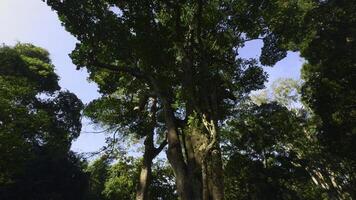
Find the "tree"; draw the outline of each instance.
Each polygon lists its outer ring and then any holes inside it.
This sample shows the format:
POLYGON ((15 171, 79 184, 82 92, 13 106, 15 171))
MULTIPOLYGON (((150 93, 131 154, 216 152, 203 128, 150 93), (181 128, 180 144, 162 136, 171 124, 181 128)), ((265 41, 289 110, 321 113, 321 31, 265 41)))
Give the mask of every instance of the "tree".
MULTIPOLYGON (((355 166, 356 155, 354 146, 355 140, 355 92, 355 81, 354 66, 356 62, 355 57, 355 41, 356 31, 354 26, 356 19, 355 14, 356 8, 354 2, 345 0, 337 1, 333 0, 323 1, 293 1, 296 7, 304 8, 300 15, 293 15, 300 20, 286 21, 282 24, 275 23, 278 19, 278 15, 270 17, 263 13, 255 14, 265 19, 265 27, 275 33, 277 38, 281 41, 279 44, 289 49, 300 51, 302 56, 307 60, 303 67, 302 74, 304 81, 302 88, 302 98, 304 103, 313 111, 314 119, 317 123, 317 129, 316 133, 324 149, 324 155, 328 160, 325 164, 330 172, 330 170, 337 174, 340 173, 335 180, 338 186, 342 191, 337 192, 336 198, 345 198, 342 193, 349 193, 352 197, 356 196, 353 188, 355 188, 355 166), (282 28, 286 26, 295 28, 288 29, 282 28)), ((283 4, 282 0, 275 4, 285 5, 276 9, 281 13, 293 7, 288 6, 289 3, 283 4)))
MULTIPOLYGON (((355 189, 356 177, 356 151, 354 145, 356 141, 356 134, 355 127, 356 121, 355 98, 355 78, 354 67, 356 63, 355 57, 356 47, 355 36, 356 38, 356 30, 354 25, 356 21, 355 11, 356 7, 354 3, 349 1, 328 1, 318 3, 317 7, 311 11, 308 17, 308 22, 315 19, 315 23, 307 23, 306 26, 313 30, 313 37, 305 42, 305 47, 301 49, 302 54, 308 61, 303 68, 303 76, 305 83, 302 89, 303 101, 313 110, 315 117, 319 119, 318 134, 320 140, 326 149, 330 162, 328 166, 332 171, 337 171, 341 172, 337 182, 341 187, 341 190, 350 194, 352 198, 356 197, 355 189)), ((338 196, 344 196, 339 192, 338 196)))
POLYGON ((104 0, 100 1, 48 0, 47 2, 57 13, 69 32, 76 36, 79 42, 70 56, 78 67, 87 67, 90 73, 90 78, 98 83, 104 96, 121 95, 135 97, 134 103, 156 98, 158 107, 162 109, 168 144, 167 156, 175 174, 178 193, 181 199, 223 199, 223 177, 220 144, 221 138, 220 130, 225 121, 233 117, 235 105, 240 103, 251 90, 262 88, 265 76, 257 61, 238 59, 238 50, 247 40, 262 39, 264 44, 260 58, 261 64, 272 66, 286 56, 287 50, 300 51, 307 62, 303 68, 304 84, 302 88, 303 101, 312 109, 317 128, 315 132, 325 151, 325 177, 337 177, 330 180, 334 188, 342 188, 333 193, 334 198, 346 198, 344 194, 354 197, 355 172, 355 152, 353 145, 355 140, 354 83, 354 74, 352 70, 355 64, 354 56, 355 48, 355 4, 351 1, 315 1, 311 0, 285 1, 199 1, 160 1, 152 0, 141 2, 104 0))
POLYGON ((281 106, 287 108, 288 110, 292 110, 297 111, 303 110, 301 99, 301 81, 296 80, 289 78, 280 78, 273 82, 270 88, 258 91, 256 91, 252 94, 250 96, 252 102, 257 105, 260 105, 268 103, 275 102, 281 106))
MULTIPOLYGON (((181 199, 223 199, 223 178, 219 131, 221 122, 231 115, 232 107, 248 94, 252 90, 262 88, 266 77, 257 61, 237 58, 237 49, 242 46, 246 40, 255 39, 256 34, 246 38, 244 34, 253 22, 247 10, 242 12, 240 3, 233 1, 143 1, 100 1, 48 0, 47 4, 56 10, 66 29, 80 40, 71 56, 78 68, 86 67, 90 74, 90 79, 98 83, 103 95, 112 95, 120 91, 126 96, 139 96, 143 93, 157 99, 163 113, 168 145, 167 156, 175 174, 178 193, 181 199), (240 22, 240 17, 247 17, 248 21, 240 22)), ((277 51, 270 44, 274 36, 269 34, 265 41, 264 57, 282 58, 284 54, 277 51)))
MULTIPOLYGON (((139 184, 140 168, 141 170, 143 164, 142 159, 137 159, 130 157, 123 156, 116 160, 111 160, 108 156, 103 156, 92 163, 88 168, 91 178, 91 185, 89 193, 89 199, 113 200, 118 199, 134 199, 136 195, 135 192, 139 184)), ((152 170, 152 176, 153 176, 151 188, 147 195, 146 199, 155 199, 176 200, 177 198, 175 191, 175 186, 173 183, 173 174, 169 167, 160 161, 153 165, 152 170)))
MULTIPOLYGON (((333 198, 348 198, 345 192, 354 197, 355 179, 355 149, 353 145, 355 141, 355 132, 354 128, 355 120, 355 101, 354 74, 353 70, 355 63, 355 26, 355 2, 344 0, 338 1, 334 0, 318 1, 309 0, 287 1, 262 1, 255 1, 250 14, 256 22, 251 28, 250 35, 268 33, 272 34, 271 41, 268 49, 278 53, 279 57, 266 60, 265 64, 274 63, 282 57, 287 50, 300 51, 301 55, 306 61, 302 71, 304 82, 302 89, 302 101, 313 111, 314 121, 318 123, 316 133, 324 149, 324 157, 328 160, 324 163, 328 171, 338 174, 334 181, 337 188, 341 188, 333 198)), ((246 0, 245 4, 247 9, 249 5, 246 0)))
POLYGON ((109 141, 109 147, 106 151, 115 151, 115 143, 120 142, 125 139, 138 140, 145 137, 144 144, 143 163, 137 187, 136 198, 138 200, 143 199, 147 199, 150 186, 152 179, 152 168, 153 160, 163 149, 167 143, 164 135, 165 129, 157 119, 158 116, 161 110, 157 106, 157 101, 155 98, 147 100, 148 95, 144 101, 138 102, 136 101, 140 99, 136 96, 127 97, 117 92, 115 94, 92 101, 86 108, 84 113, 96 124, 99 124, 106 129, 106 132, 114 132, 113 139, 109 141), (155 147, 155 143, 160 143, 158 147, 155 147), (119 136, 115 135, 119 132, 119 136), (137 107, 134 105, 140 105, 137 107))
POLYGON ((323 189, 315 185, 312 180, 312 175, 310 171, 315 154, 310 154, 317 151, 318 146, 313 141, 305 130, 307 121, 302 117, 275 102, 271 102, 258 105, 249 104, 239 107, 244 111, 238 112, 237 116, 228 121, 224 131, 223 130, 225 143, 223 147, 226 160, 225 174, 226 178, 226 199, 320 199, 323 194, 323 189))
POLYGON ((356 20, 355 12, 356 6, 351 1, 327 1, 329 2, 320 3, 315 9, 311 11, 307 19, 310 20, 317 20, 316 24, 307 24, 314 32, 312 39, 306 41, 306 46, 302 50, 302 55, 306 58, 308 62, 303 68, 303 77, 306 81, 303 87, 303 100, 314 112, 321 120, 320 134, 321 138, 326 145, 330 147, 329 151, 336 156, 345 157, 355 160, 355 150, 353 146, 356 137, 354 128, 355 120, 355 87, 353 87, 355 79, 353 68, 356 62, 354 55, 356 51, 355 39, 356 31, 353 25, 356 20))
MULTIPOLYGON (((220 148, 219 123, 229 115, 229 108, 251 90, 261 88, 265 79, 264 73, 255 61, 238 59, 236 49, 242 46, 245 40, 243 30, 237 20, 236 10, 238 6, 236 2, 202 1, 169 2, 153 1, 138 2, 126 1, 115 2, 111 1, 66 1, 50 0, 46 3, 56 10, 66 29, 78 38, 79 42, 71 55, 74 63, 79 67, 87 67, 90 73, 90 78, 98 83, 101 88, 105 89, 104 94, 110 94, 117 90, 123 90, 127 96, 141 91, 131 91, 130 85, 139 85, 141 90, 148 91, 151 97, 156 97, 163 110, 167 133, 168 149, 167 156, 175 174, 178 192, 182 199, 223 199, 223 178, 220 148), (189 118, 196 118, 195 123, 189 123, 189 118)), ((242 27, 249 27, 247 22, 242 27)))
POLYGON ((225 140, 224 151, 226 162, 225 172, 226 176, 226 193, 228 199, 238 199, 255 198, 259 199, 270 198, 295 199, 349 199, 352 193, 345 189, 351 184, 344 176, 344 171, 339 168, 335 168, 335 163, 330 163, 329 153, 325 151, 323 144, 317 137, 318 123, 308 109, 301 104, 300 94, 296 93, 299 87, 296 81, 286 79, 277 81, 272 84, 273 91, 263 90, 251 96, 253 104, 249 103, 240 105, 238 109, 243 110, 233 118, 228 121, 223 135, 225 140), (269 191, 267 196, 265 190, 269 191))
POLYGON ((84 193, 86 186, 86 175, 82 170, 83 161, 70 150, 71 141, 79 136, 81 128, 81 111, 83 106, 80 100, 72 93, 59 90, 58 77, 55 73, 47 51, 29 44, 18 44, 13 47, 4 46, 0 47, 0 146, 0 199, 83 199, 82 193, 84 193))
POLYGON ((104 191, 105 187, 105 183, 108 176, 108 175, 110 160, 103 156, 90 163, 86 169, 86 170, 89 174, 90 179, 89 180, 89 187, 87 195, 87 199, 92 200, 104 200, 105 198, 104 194, 102 192, 104 191))

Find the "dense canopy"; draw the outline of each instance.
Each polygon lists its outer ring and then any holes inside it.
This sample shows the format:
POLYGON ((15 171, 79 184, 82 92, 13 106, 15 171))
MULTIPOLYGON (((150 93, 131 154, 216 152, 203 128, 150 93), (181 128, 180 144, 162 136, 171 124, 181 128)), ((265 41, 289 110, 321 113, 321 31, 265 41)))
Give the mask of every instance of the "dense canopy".
POLYGON ((89 73, 89 79, 98 85, 100 97, 85 105, 72 93, 60 89, 54 67, 46 50, 29 44, 18 44, 13 47, 3 45, 0 49, 0 199, 70 199, 111 200, 118 199, 243 200, 281 199, 285 200, 356 199, 356 109, 355 77, 356 61, 356 3, 349 0, 271 0, 185 0, 179 1, 165 0, 122 1, 104 0, 46 0, 47 5, 55 11, 66 30, 78 40, 70 56, 77 69, 86 68, 89 73), (102 129, 107 138, 107 145, 86 159, 70 150, 71 142, 79 136, 83 116, 102 129), (281 79, 264 88, 269 75, 264 71, 289 55, 288 51, 299 52, 304 61, 301 80, 281 79), (258 41, 262 46, 259 58, 242 58, 239 51, 251 41, 258 41), (132 149, 139 149, 141 154, 134 153, 132 149))

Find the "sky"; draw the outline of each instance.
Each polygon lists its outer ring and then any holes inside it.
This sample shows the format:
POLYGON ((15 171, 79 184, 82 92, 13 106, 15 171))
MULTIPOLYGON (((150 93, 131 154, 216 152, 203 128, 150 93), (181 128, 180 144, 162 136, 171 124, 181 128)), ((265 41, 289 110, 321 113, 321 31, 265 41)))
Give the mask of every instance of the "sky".
MULTIPOLYGON (((76 39, 67 32, 61 24, 55 12, 50 9, 42 0, 0 0, 0 44, 13 45, 19 42, 26 43, 30 43, 48 50, 53 63, 56 67, 56 72, 60 77, 60 85, 63 89, 68 90, 76 94, 84 103, 88 103, 99 96, 96 85, 87 81, 88 73, 84 70, 76 70, 76 68, 72 63, 68 55, 75 47, 76 39)), ((288 78, 299 79, 301 66, 303 62, 298 53, 289 52, 287 57, 279 62, 273 67, 264 68, 269 75, 269 82, 267 86, 275 80, 281 78, 288 78)), ((82 133, 76 141, 72 145, 72 150, 80 153, 96 151, 105 144, 105 136, 102 134, 95 134, 95 129, 88 120, 83 119, 83 128, 82 133)), ((246 58, 256 58, 260 53, 261 41, 250 41, 244 48, 240 50, 240 56, 246 58)))

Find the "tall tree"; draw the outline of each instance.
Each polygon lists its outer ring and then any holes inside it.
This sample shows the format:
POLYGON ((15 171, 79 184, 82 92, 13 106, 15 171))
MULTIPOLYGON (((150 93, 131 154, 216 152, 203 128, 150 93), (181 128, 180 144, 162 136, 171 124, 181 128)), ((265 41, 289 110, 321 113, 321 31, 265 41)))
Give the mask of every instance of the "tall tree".
POLYGON ((262 52, 268 50, 278 56, 263 56, 269 54, 262 54, 260 59, 263 64, 272 65, 285 56, 287 50, 300 51, 302 56, 306 59, 306 63, 303 67, 303 78, 305 82, 302 88, 303 102, 313 110, 314 121, 318 122, 317 133, 319 141, 323 143, 324 155, 328 161, 324 164, 328 166, 326 171, 341 172, 334 182, 341 183, 335 188, 343 188, 336 198, 345 198, 341 193, 347 193, 354 197, 354 192, 355 176, 355 149, 353 145, 355 141, 355 132, 354 128, 355 120, 355 97, 355 86, 354 60, 355 46, 355 5, 353 1, 322 0, 270 1, 258 0, 251 4, 247 1, 241 1, 241 8, 249 10, 249 20, 255 21, 247 32, 248 36, 267 34, 267 37, 262 37, 266 45, 262 48, 262 52))
MULTIPOLYGON (((47 4, 56 10, 66 29, 74 35, 79 41, 71 56, 75 64, 79 67, 87 67, 90 73, 90 78, 99 84, 104 95, 113 94, 117 91, 124 91, 126 95, 137 94, 146 90, 151 97, 155 97, 162 108, 167 134, 168 147, 167 156, 175 174, 178 193, 181 199, 223 199, 223 177, 221 157, 219 125, 230 115, 232 107, 251 90, 262 88, 265 76, 260 66, 253 60, 244 60, 237 58, 237 49, 243 45, 245 41, 258 36, 259 34, 246 38, 244 32, 253 22, 250 18, 248 9, 242 12, 239 3, 235 1, 158 1, 154 0, 144 1, 116 1, 104 0, 100 1, 76 0, 61 1, 57 0, 48 0, 47 4), (246 17, 248 21, 240 22, 240 17, 246 17)), ((284 57, 272 48, 266 48, 264 57, 284 57)), ((270 40, 265 40, 268 46, 270 40)), ((268 37, 273 39, 273 34, 268 37)))
POLYGON ((323 1, 302 0, 289 2, 281 1, 276 1, 272 3, 265 1, 260 1, 260 6, 267 8, 271 8, 284 15, 272 14, 269 9, 261 10, 254 15, 261 17, 264 23, 260 25, 274 33, 277 39, 279 46, 285 49, 298 50, 307 61, 303 67, 302 75, 305 82, 302 87, 302 98, 304 103, 313 111, 314 121, 318 122, 316 134, 324 149, 324 157, 328 160, 325 164, 327 174, 337 174, 333 181, 337 188, 342 188, 342 192, 339 191, 335 198, 345 198, 342 193, 347 193, 355 198, 355 182, 356 178, 355 173, 355 166, 356 156, 354 144, 356 136, 355 125, 355 72, 356 32, 355 26, 356 18, 355 14, 356 8, 355 2, 344 0, 329 0, 323 1), (298 9, 302 10, 299 14, 291 11, 298 9), (282 23, 278 23, 283 17, 286 19, 282 23), (288 11, 293 15, 284 14, 288 11), (299 20, 289 20, 294 18, 299 20), (286 29, 286 26, 291 28, 286 29))
POLYGON ((80 100, 72 93, 59 90, 58 77, 55 73, 47 51, 29 44, 18 44, 13 47, 4 46, 0 47, 0 145, 0 199, 82 199, 86 188, 86 176, 81 168, 83 163, 70 149, 71 141, 79 136, 81 128, 81 111, 83 106, 80 100))
POLYGON ((330 176, 319 176, 323 173, 324 157, 321 148, 314 131, 315 125, 308 112, 301 104, 299 91, 300 83, 290 79, 282 79, 275 81, 272 85, 272 91, 264 90, 251 95, 251 100, 237 106, 238 111, 234 117, 226 121, 223 131, 223 149, 226 165, 225 169, 226 183, 226 199, 328 199, 328 195, 333 190, 324 186, 330 185, 330 176))
POLYGON ((249 105, 240 107, 245 111, 239 114, 233 119, 228 121, 224 134, 225 145, 223 145, 224 153, 226 160, 225 174, 226 178, 226 199, 315 199, 320 199, 323 194, 323 188, 317 186, 313 182, 308 169, 311 157, 309 157, 310 153, 314 151, 317 146, 310 141, 303 129, 304 120, 292 112, 274 102, 270 103, 264 103, 259 106, 255 105, 249 105))
MULTIPOLYGON (((355 196, 355 132, 355 75, 354 71, 355 61, 355 2, 346 0, 314 0, 272 1, 258 0, 254 1, 212 0, 161 1, 157 0, 138 1, 84 0, 48 0, 47 2, 58 14, 68 31, 75 35, 79 41, 71 56, 77 67, 87 67, 90 73, 90 78, 98 83, 104 96, 114 96, 118 94, 136 98, 133 104, 150 99, 155 99, 162 110, 168 143, 167 156, 175 174, 178 193, 181 199, 223 199, 224 192, 220 144, 221 139, 220 130, 225 121, 237 116, 235 108, 249 91, 261 88, 265 79, 263 72, 256 61, 238 59, 238 50, 247 40, 262 39, 264 44, 260 58, 261 64, 272 66, 286 56, 287 50, 300 51, 307 62, 302 69, 305 82, 302 88, 303 102, 312 109, 313 132, 321 143, 317 152, 323 152, 324 160, 317 165, 316 175, 319 180, 328 180, 321 184, 330 192, 330 198, 344 199, 355 196)), ((285 109, 272 103, 258 108, 251 107, 253 113, 252 118, 258 126, 269 127, 264 121, 259 121, 255 116, 266 118, 270 114, 283 115, 285 120, 291 117, 285 109)), ((267 134, 261 138, 257 137, 248 148, 276 148, 269 143, 271 138, 267 134), (266 142, 259 143, 258 139, 266 142)), ((286 142, 283 138, 272 139, 272 144, 276 142, 286 142)), ((282 129, 286 128, 285 124, 280 122, 275 125, 282 129)), ((255 129, 253 135, 262 131, 255 129)))
POLYGON ((350 194, 352 198, 356 198, 356 192, 354 189, 356 185, 356 149, 354 145, 356 141, 356 131, 355 127, 356 121, 356 101, 355 97, 356 93, 356 78, 355 69, 356 61, 355 57, 356 49, 356 28, 354 25, 356 22, 356 6, 354 2, 350 1, 327 1, 318 3, 315 9, 311 10, 307 19, 307 25, 313 32, 311 39, 307 40, 304 48, 302 48, 302 55, 307 59, 308 63, 303 66, 303 77, 305 81, 303 88, 303 100, 313 111, 316 118, 320 119, 318 129, 318 135, 320 140, 325 146, 329 163, 326 167, 332 171, 339 172, 335 181, 342 189, 336 196, 343 198, 343 193, 346 192, 350 194), (312 19, 316 22, 311 23, 312 19))

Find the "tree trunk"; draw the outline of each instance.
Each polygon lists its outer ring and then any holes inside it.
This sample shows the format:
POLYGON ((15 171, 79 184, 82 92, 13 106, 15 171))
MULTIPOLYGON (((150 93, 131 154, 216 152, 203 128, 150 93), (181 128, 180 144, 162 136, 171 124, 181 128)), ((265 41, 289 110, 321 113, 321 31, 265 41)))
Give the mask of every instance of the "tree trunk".
POLYGON ((168 146, 167 157, 172 167, 176 180, 177 191, 179 196, 181 200, 198 200, 194 196, 191 181, 189 180, 189 176, 186 164, 184 160, 182 149, 178 135, 178 130, 173 110, 170 104, 166 99, 162 99, 162 101, 164 108, 165 119, 167 128, 167 134, 168 146))
POLYGON ((144 143, 145 146, 143 158, 143 163, 140 174, 139 181, 137 188, 136 195, 136 200, 148 200, 149 198, 149 188, 151 183, 152 177, 152 162, 153 160, 163 149, 166 146, 167 142, 166 140, 163 141, 158 148, 155 148, 154 141, 154 134, 155 134, 154 130, 157 123, 156 117, 157 107, 157 100, 158 99, 154 98, 152 103, 151 112, 151 129, 147 135, 146 136, 144 143))
POLYGON ((154 154, 154 147, 149 144, 148 144, 151 137, 147 136, 145 140, 145 150, 143 158, 143 165, 141 169, 136 195, 136 200, 148 200, 148 194, 149 188, 152 178, 152 161, 154 157, 153 152, 154 154))
MULTIPOLYGON (((169 98, 166 97, 157 84, 154 82, 153 86, 159 95, 162 102, 164 113, 165 122, 167 129, 167 137, 168 145, 167 158, 172 167, 175 176, 178 195, 181 200, 201 200, 203 195, 203 190, 201 186, 202 180, 201 165, 202 161, 201 157, 196 157, 194 162, 190 162, 192 150, 197 152, 193 154, 200 154, 201 152, 200 148, 193 145, 193 149, 189 149, 194 141, 195 139, 190 140, 191 143, 182 144, 179 138, 179 133, 176 119, 169 98), (183 154, 182 147, 187 154, 187 164, 185 161, 183 154), (200 162, 199 166, 195 165, 200 162)), ((221 158, 220 148, 215 148, 210 151, 213 157, 211 161, 209 159, 207 163, 209 167, 207 174, 209 198, 212 200, 223 200, 223 182, 221 158)), ((206 136, 201 137, 201 134, 197 137, 206 138, 206 136)), ((218 140, 213 143, 218 145, 218 140)))
MULTIPOLYGON (((185 142, 186 140, 185 148, 187 152, 188 170, 189 175, 191 175, 190 179, 193 184, 194 182, 194 191, 195 197, 199 197, 199 199, 208 200, 222 200, 223 198, 224 187, 223 186, 223 174, 221 157, 220 148, 218 144, 218 137, 213 141, 209 138, 206 130, 195 127, 190 126, 185 128, 185 142)), ((214 135, 215 133, 218 130, 214 130, 214 135)))
POLYGON ((141 169, 139 180, 139 182, 136 193, 136 200, 145 200, 149 199, 149 189, 152 179, 152 162, 155 157, 161 152, 168 142, 164 141, 163 141, 158 148, 154 147, 153 139, 153 135, 154 133, 152 129, 152 134, 147 136, 145 140, 145 146, 143 165, 141 169))
POLYGON ((197 158, 195 154, 194 147, 192 143, 192 138, 184 132, 184 140, 185 146, 184 144, 187 160, 187 165, 189 180, 191 181, 192 185, 192 189, 196 200, 201 200, 202 198, 202 192, 201 194, 202 188, 201 171, 199 162, 198 164, 197 162, 197 158))
POLYGON ((151 169, 152 161, 148 163, 145 163, 144 161, 144 165, 141 169, 140 177, 136 195, 136 200, 148 200, 148 194, 149 188, 152 178, 152 173, 151 169))
POLYGON ((208 154, 207 161, 207 179, 209 191, 209 195, 211 197, 207 199, 218 200, 223 200, 224 198, 224 190, 223 173, 221 156, 221 152, 219 147, 217 146, 208 154))
POLYGON ((203 117, 203 123, 205 127, 209 134, 207 142, 201 147, 203 152, 202 161, 202 168, 203 190, 203 200, 224 200, 224 190, 223 173, 221 155, 221 151, 219 145, 219 135, 216 121, 212 120, 208 121, 204 114, 203 117))

